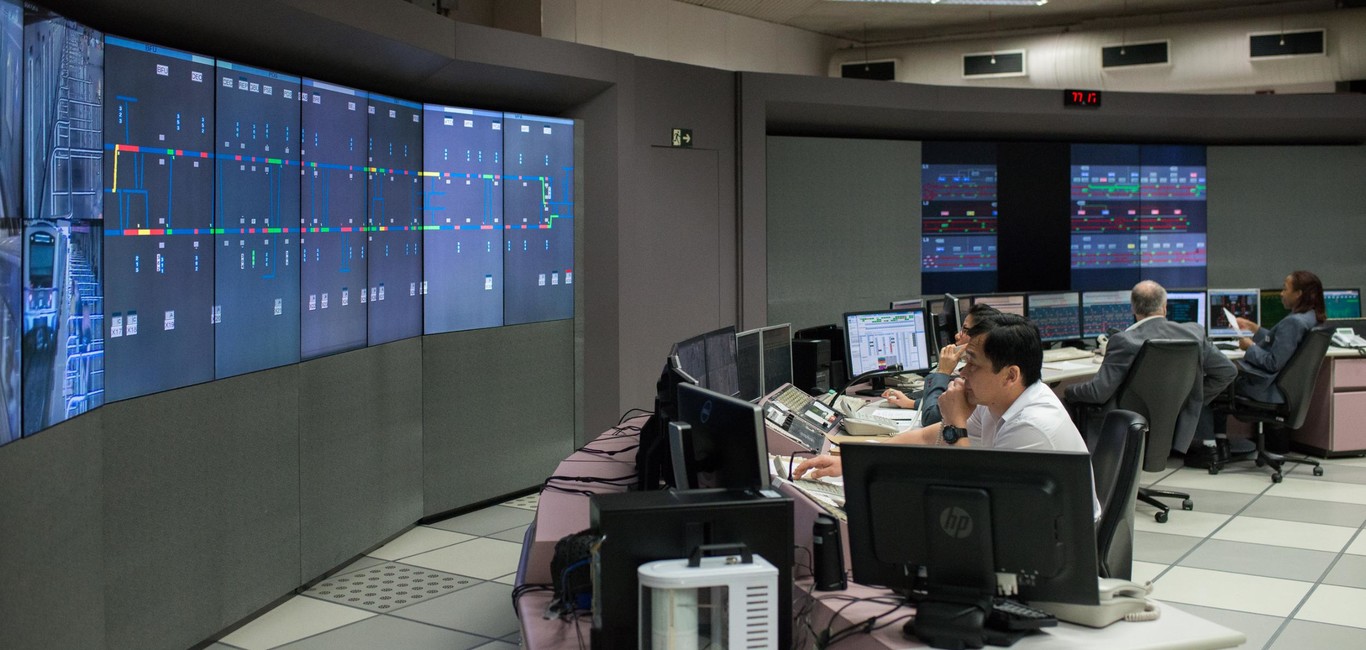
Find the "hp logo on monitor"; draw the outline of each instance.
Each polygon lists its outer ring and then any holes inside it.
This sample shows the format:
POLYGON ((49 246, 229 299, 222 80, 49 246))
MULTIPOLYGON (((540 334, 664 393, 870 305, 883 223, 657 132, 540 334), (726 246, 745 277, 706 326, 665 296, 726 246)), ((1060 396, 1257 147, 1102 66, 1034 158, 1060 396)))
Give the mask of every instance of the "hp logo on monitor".
POLYGON ((961 507, 953 506, 943 510, 939 518, 939 524, 944 533, 950 537, 960 539, 968 538, 972 533, 974 525, 971 515, 961 507))

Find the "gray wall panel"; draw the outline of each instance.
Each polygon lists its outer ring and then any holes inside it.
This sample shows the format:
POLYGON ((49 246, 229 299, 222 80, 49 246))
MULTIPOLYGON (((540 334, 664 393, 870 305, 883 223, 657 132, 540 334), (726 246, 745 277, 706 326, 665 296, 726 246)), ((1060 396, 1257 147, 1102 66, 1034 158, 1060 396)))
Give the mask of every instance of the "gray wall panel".
POLYGON ((301 575, 298 582, 306 583, 404 529, 422 516, 422 399, 421 381, 422 341, 419 337, 300 364, 299 431, 299 474, 301 575))
POLYGON ((839 321, 843 312, 887 308, 889 300, 918 296, 920 289, 920 143, 915 141, 769 137, 767 155, 767 238, 768 324, 791 322, 794 329, 839 321))
POLYGON ((429 336, 424 339, 422 366, 423 419, 424 515, 438 514, 539 484, 574 448, 573 320, 558 321, 429 336))
POLYGON ((264 371, 106 406, 102 411, 105 431, 104 460, 105 599, 107 622, 107 647, 114 649, 183 648, 202 640, 295 589, 299 578, 298 365, 264 371))
POLYGON ((734 74, 726 72, 648 59, 638 59, 635 74, 634 124, 621 127, 634 136, 630 163, 622 162, 621 173, 630 208, 622 217, 618 228, 620 264, 620 397, 618 415, 630 408, 652 408, 655 382, 672 343, 718 327, 738 324, 738 235, 735 214, 735 177, 734 74), (671 128, 692 128, 694 149, 669 148, 671 128))
POLYGON ((14 442, 0 449, 0 648, 33 649, 101 648, 105 637, 103 522, 102 516, 101 413, 97 411, 43 432, 40 436, 14 442))
POLYGON ((1328 287, 1366 287, 1366 182, 1366 147, 1211 147, 1208 151, 1209 268, 1208 283, 1217 287, 1246 286, 1279 287, 1287 273, 1300 268, 1314 271, 1328 287))

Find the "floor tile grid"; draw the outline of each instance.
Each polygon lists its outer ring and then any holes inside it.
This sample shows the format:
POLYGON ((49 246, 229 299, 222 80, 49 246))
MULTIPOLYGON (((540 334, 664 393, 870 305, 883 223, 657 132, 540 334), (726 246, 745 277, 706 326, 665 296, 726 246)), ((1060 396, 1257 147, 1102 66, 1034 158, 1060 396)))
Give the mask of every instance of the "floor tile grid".
MULTIPOLYGON (((1318 588, 1331 573, 1366 529, 1366 523, 1362 523, 1349 541, 1337 553, 1335 557, 1314 581, 1312 588, 1307 591, 1268 639, 1266 647, 1272 647, 1284 631, 1296 621, 1296 617, 1305 606, 1318 588)), ((1202 546, 1211 540, 1227 525, 1252 507, 1260 499, 1268 493, 1275 484, 1268 481, 1268 486, 1236 512, 1229 515, 1227 519, 1180 556, 1156 574, 1151 580, 1155 582, 1194 553, 1202 546)), ((1181 471, 1180 467, 1169 466, 1159 477, 1147 484, 1150 488, 1181 471)), ((1304 476, 1310 474, 1310 467, 1306 465, 1296 464, 1294 468, 1286 470, 1286 475, 1301 469, 1304 476)), ((1314 477, 1320 480, 1331 481, 1329 477, 1314 477)), ((1331 460, 1323 465, 1332 465, 1331 460)))
MULTIPOLYGON (((335 633, 342 632, 361 623, 381 618, 402 622, 407 625, 426 626, 479 639, 475 644, 462 646, 468 648, 484 648, 517 647, 520 642, 520 631, 509 635, 493 636, 445 626, 433 622, 393 615, 406 607, 398 607, 384 613, 379 613, 317 597, 312 594, 301 592, 295 596, 356 611, 365 618, 339 625, 279 644, 245 647, 220 639, 209 650, 258 650, 293 647, 335 633)), ((329 577, 329 580, 352 573, 363 571, 374 566, 366 562, 372 560, 379 564, 390 563, 402 564, 404 559, 412 558, 455 546, 483 540, 497 540, 497 535, 504 535, 512 531, 525 528, 525 524, 519 524, 484 535, 463 535, 464 539, 447 544, 440 544, 389 559, 372 558, 368 555, 357 561, 355 568, 348 568, 329 577)), ((524 497, 502 505, 533 512, 537 501, 534 494, 530 499, 524 497)), ((450 534, 448 530, 432 526, 416 526, 406 534, 428 532, 442 534, 450 534)), ((508 585, 507 576, 498 576, 489 579, 473 578, 474 583, 508 585)), ((457 518, 434 523, 445 524, 461 518, 457 518)), ((467 516, 479 515, 478 511, 467 516)), ((521 536, 517 535, 519 545, 521 536)))

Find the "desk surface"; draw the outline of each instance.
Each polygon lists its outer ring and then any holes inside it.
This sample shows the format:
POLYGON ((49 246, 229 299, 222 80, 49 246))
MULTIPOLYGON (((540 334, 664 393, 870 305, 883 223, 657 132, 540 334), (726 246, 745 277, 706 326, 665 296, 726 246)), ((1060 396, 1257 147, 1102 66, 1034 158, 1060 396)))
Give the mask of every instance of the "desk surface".
MULTIPOLYGON (((1065 624, 1021 640, 1015 648, 1089 648, 1146 649, 1185 648, 1197 649, 1233 647, 1245 642, 1245 635, 1164 604, 1162 617, 1157 621, 1141 623, 1120 622, 1100 630, 1065 624)), ((542 492, 531 543, 523 552, 518 584, 547 584, 554 543, 562 536, 579 531, 588 523, 588 496, 547 490, 542 492)), ((588 646, 590 623, 586 615, 572 622, 543 618, 552 595, 544 590, 525 593, 514 604, 520 619, 525 647, 535 649, 574 649, 588 646)), ((588 446, 593 449, 608 451, 625 450, 613 456, 592 455, 579 450, 557 467, 556 475, 614 478, 630 474, 634 469, 634 451, 627 448, 637 440, 608 431, 588 446)), ((813 629, 823 630, 846 602, 834 599, 835 594, 864 598, 889 595, 885 590, 853 584, 845 592, 816 592, 810 619, 813 629)), ((870 634, 860 634, 840 643, 840 648, 925 648, 918 640, 903 638, 900 622, 870 634)), ((794 543, 810 549, 811 524, 820 506, 795 491, 785 493, 794 497, 794 543)), ((833 624, 836 630, 887 611, 889 606, 872 603, 857 603, 844 610, 833 624)), ((794 596, 794 611, 803 611, 810 578, 798 580, 794 596)), ((914 612, 904 606, 889 618, 901 618, 914 612)), ((794 639, 804 639, 805 625, 794 628, 794 639)), ((619 491, 625 488, 594 486, 593 492, 619 491)), ((583 484, 563 484, 578 489, 583 484)))

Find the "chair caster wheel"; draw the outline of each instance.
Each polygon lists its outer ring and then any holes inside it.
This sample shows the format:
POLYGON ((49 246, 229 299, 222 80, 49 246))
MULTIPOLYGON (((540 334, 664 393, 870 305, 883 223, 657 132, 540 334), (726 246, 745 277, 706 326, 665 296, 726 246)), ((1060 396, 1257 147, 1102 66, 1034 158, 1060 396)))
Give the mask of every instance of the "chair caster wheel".
POLYGON ((1167 523, 1168 519, 1168 513, 1165 511, 1160 511, 1155 514, 1155 519, 1157 523, 1167 523))
POLYGON ((1276 472, 1271 477, 1273 483, 1281 483, 1283 479, 1282 473, 1276 472))
POLYGON ((1322 466, 1315 466, 1313 469, 1313 476, 1323 476, 1324 472, 1322 466))
POLYGON ((1182 500, 1182 509, 1188 511, 1193 510, 1193 501, 1189 499, 1182 500))

